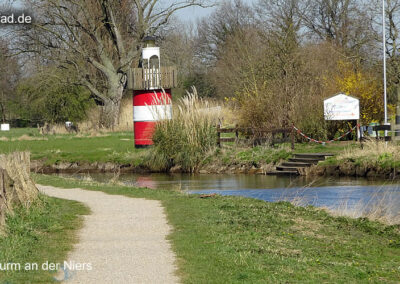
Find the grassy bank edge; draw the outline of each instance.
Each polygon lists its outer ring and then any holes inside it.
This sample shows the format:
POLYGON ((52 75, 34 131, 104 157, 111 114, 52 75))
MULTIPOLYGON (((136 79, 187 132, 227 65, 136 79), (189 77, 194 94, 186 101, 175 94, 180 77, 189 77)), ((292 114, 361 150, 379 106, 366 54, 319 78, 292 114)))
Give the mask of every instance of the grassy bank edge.
POLYGON ((398 266, 400 262, 400 236, 398 226, 386 226, 377 222, 372 222, 365 219, 354 219, 342 217, 333 217, 326 212, 312 207, 296 207, 286 202, 272 203, 240 197, 219 197, 208 199, 201 199, 197 196, 183 194, 179 192, 163 190, 155 190, 107 184, 99 184, 36 174, 35 178, 38 183, 67 188, 77 187, 131 197, 160 200, 165 208, 169 222, 174 228, 169 238, 178 257, 178 273, 184 283, 257 283, 290 281, 301 282, 333 281, 339 283, 366 281, 377 283, 384 281, 395 283, 400 277, 398 266))
MULTIPOLYGON (((60 135, 39 135, 37 129, 13 129, 8 133, 0 133, 0 152, 5 153, 19 151, 30 151, 32 160, 39 168, 57 166, 62 171, 68 169, 73 172, 94 167, 104 171, 104 164, 109 163, 116 166, 131 167, 140 169, 145 168, 155 171, 157 167, 150 169, 153 163, 148 163, 150 149, 135 149, 133 132, 100 133, 96 136, 64 134, 60 135)), ((257 168, 270 164, 274 165, 291 157, 292 153, 323 152, 339 153, 348 147, 355 148, 359 147, 356 143, 344 144, 337 142, 325 146, 316 144, 304 143, 296 144, 296 149, 292 151, 289 143, 279 144, 274 147, 269 147, 268 145, 251 147, 233 143, 225 143, 222 148, 217 148, 205 155, 199 169, 204 169, 212 172, 229 171, 228 167, 239 168, 243 165, 249 169, 253 166, 257 168)), ((115 167, 111 167, 111 172, 115 172, 115 167)))
POLYGON ((7 216, 5 235, 0 236, 0 263, 16 263, 21 265, 21 270, 16 269, 0 272, 0 283, 50 283, 54 281, 55 272, 42 269, 42 263, 63 263, 73 246, 77 241, 77 233, 83 224, 83 216, 90 213, 90 209, 81 203, 74 201, 55 198, 50 197, 40 194, 37 202, 28 209, 20 208, 16 208, 13 215, 7 216), (27 263, 38 263, 38 270, 35 269, 28 271, 24 269, 27 263))

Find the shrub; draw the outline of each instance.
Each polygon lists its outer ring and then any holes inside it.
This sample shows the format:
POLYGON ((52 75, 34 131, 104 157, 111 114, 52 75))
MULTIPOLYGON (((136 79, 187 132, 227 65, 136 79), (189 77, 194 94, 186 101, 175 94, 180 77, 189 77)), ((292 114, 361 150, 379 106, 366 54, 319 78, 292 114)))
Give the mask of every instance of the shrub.
POLYGON ((196 172, 208 153, 215 147, 217 138, 215 126, 217 121, 217 115, 219 108, 211 108, 209 102, 198 97, 196 89, 193 87, 191 93, 187 92, 187 96, 179 100, 173 111, 173 117, 169 120, 162 120, 157 124, 153 135, 154 147, 151 152, 150 161, 150 167, 157 170, 168 170, 174 166, 181 166, 183 171, 192 172, 196 172))
POLYGON ((30 120, 41 120, 50 123, 63 123, 66 121, 78 122, 84 119, 89 108, 93 106, 95 102, 91 98, 91 93, 84 87, 75 85, 69 82, 62 81, 56 76, 63 77, 71 76, 68 74, 60 74, 59 70, 53 68, 49 68, 19 82, 17 89, 17 97, 15 102, 14 111, 19 117, 30 120))

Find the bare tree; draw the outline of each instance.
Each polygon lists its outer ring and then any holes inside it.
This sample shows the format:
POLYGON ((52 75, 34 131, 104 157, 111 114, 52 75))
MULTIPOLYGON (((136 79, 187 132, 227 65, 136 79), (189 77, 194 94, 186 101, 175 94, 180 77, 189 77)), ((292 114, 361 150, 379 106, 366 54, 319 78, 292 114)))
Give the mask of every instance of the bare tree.
POLYGON ((56 63, 67 72, 75 72, 79 78, 77 83, 85 86, 104 104, 102 124, 107 127, 113 127, 117 124, 120 105, 127 79, 127 72, 133 61, 139 57, 143 38, 148 35, 154 35, 168 23, 174 13, 179 10, 194 5, 205 7, 205 0, 191 0, 173 1, 166 7, 161 0, 87 0, 83 1, 67 0, 48 0, 42 1, 28 0, 32 10, 35 11, 35 21, 31 28, 25 27, 19 30, 18 44, 21 52, 36 52, 56 63))
POLYGON ((386 53, 388 56, 388 65, 387 65, 389 89, 389 100, 394 103, 396 102, 397 98, 400 93, 400 0, 386 0, 387 29, 386 34, 387 35, 386 44, 386 53))
POLYGON ((9 119, 9 111, 8 107, 10 104, 13 97, 16 85, 18 81, 19 75, 19 66, 16 58, 11 57, 11 53, 6 43, 0 40, 0 109, 1 119, 4 123, 8 117, 9 119))
POLYGON ((162 34, 162 39, 160 43, 163 50, 163 55, 164 61, 172 65, 177 66, 179 71, 178 76, 187 76, 194 71, 193 69, 195 65, 195 56, 194 52, 195 48, 194 31, 194 26, 189 23, 189 24, 176 20, 172 26, 172 28, 162 34))
POLYGON ((275 79, 274 86, 279 86, 280 94, 280 102, 279 106, 282 119, 282 125, 287 126, 293 118, 294 101, 298 99, 300 90, 299 86, 306 76, 300 73, 301 68, 299 52, 301 41, 302 16, 304 5, 304 0, 259 0, 257 7, 258 17, 261 24, 264 43, 269 48, 275 59, 273 72, 270 76, 275 79))
POLYGON ((371 16, 367 12, 366 1, 362 0, 306 0, 302 15, 304 26, 309 30, 311 34, 316 36, 320 39, 329 41, 338 46, 352 50, 356 50, 373 39, 371 35, 372 27, 372 21, 371 16))
POLYGON ((282 36, 298 43, 299 32, 302 27, 302 15, 304 12, 304 0, 259 0, 256 7, 257 12, 259 20, 264 28, 263 29, 275 34, 275 35, 282 36))
POLYGON ((205 64, 211 67, 224 51, 223 47, 228 37, 233 35, 235 32, 251 27, 255 22, 254 13, 253 9, 242 0, 228 0, 230 1, 225 1, 219 6, 217 10, 208 17, 202 19, 198 24, 197 53, 200 58, 202 58, 204 64, 205 64))

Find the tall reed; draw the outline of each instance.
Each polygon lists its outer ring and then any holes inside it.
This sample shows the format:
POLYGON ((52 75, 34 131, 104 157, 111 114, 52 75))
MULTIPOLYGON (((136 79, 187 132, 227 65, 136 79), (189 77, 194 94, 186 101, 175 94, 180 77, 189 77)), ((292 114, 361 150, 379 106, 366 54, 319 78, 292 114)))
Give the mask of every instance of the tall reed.
MULTIPOLYGON (((334 216, 348 217, 356 219, 357 218, 366 218, 373 221, 377 221, 389 225, 400 224, 400 190, 395 184, 390 186, 383 186, 377 189, 371 194, 357 200, 350 198, 350 196, 343 196, 338 198, 339 200, 338 204, 327 206, 322 206, 322 209, 325 210, 334 216)), ((304 207, 310 205, 315 206, 318 202, 318 197, 316 196, 311 199, 307 196, 306 191, 313 190, 311 186, 319 181, 314 179, 311 183, 293 192, 292 190, 285 191, 279 199, 279 200, 289 202, 295 206, 299 206, 304 207)))
POLYGON ((389 225, 400 224, 400 192, 394 188, 387 188, 383 187, 375 191, 374 194, 368 198, 362 199, 356 202, 351 203, 348 199, 344 199, 337 207, 326 208, 330 213, 336 216, 342 216, 354 218, 367 218, 370 220, 378 221, 389 225))
POLYGON ((184 172, 196 172, 208 153, 216 146, 216 131, 215 127, 218 115, 218 108, 213 108, 208 101, 198 97, 196 89, 192 86, 192 92, 187 92, 188 95, 179 100, 173 109, 173 114, 172 119, 168 119, 162 120, 157 124, 153 135, 154 147, 151 152, 149 163, 150 167, 157 170, 167 170, 174 166, 180 166, 184 172))

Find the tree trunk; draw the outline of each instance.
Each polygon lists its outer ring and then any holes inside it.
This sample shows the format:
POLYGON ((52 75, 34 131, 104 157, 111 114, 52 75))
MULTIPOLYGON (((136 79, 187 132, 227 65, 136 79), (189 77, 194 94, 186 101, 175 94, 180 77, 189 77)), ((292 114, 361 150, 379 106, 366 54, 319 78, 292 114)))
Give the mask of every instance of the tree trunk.
POLYGON ((118 126, 119 122, 119 117, 120 109, 121 99, 118 99, 114 98, 116 99, 111 99, 104 101, 104 105, 102 110, 101 121, 101 125, 106 128, 110 128, 110 129, 114 130, 114 128, 118 126))
POLYGON ((39 192, 35 184, 30 177, 30 154, 27 152, 17 152, 9 155, 0 155, 0 234, 4 232, 5 217, 12 212, 14 207, 22 205, 27 209, 37 197, 39 192))
POLYGON ((2 92, 2 94, 0 104, 0 108, 2 115, 2 122, 5 123, 6 121, 5 105, 4 92, 2 92))
POLYGON ((126 81, 125 77, 116 76, 109 79, 111 87, 108 89, 107 98, 104 102, 104 105, 102 110, 101 121, 101 126, 114 130, 118 126, 119 122, 120 107, 124 89, 124 86, 126 81))

